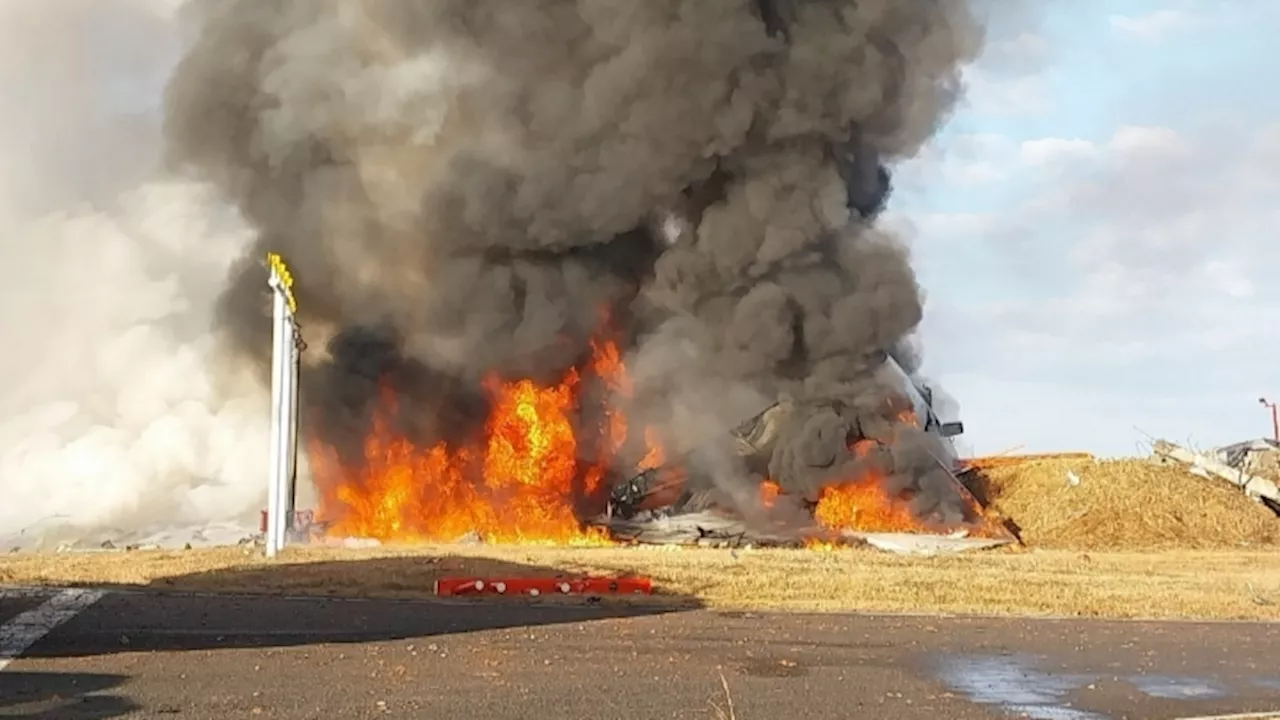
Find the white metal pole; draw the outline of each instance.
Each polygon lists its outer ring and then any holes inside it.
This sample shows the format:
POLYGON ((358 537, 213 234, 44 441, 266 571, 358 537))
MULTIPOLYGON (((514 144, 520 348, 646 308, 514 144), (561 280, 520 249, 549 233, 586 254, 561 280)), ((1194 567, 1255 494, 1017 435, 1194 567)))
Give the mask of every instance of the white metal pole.
POLYGON ((280 494, 277 489, 284 482, 281 473, 283 452, 284 426, 281 420, 283 416, 284 386, 285 377, 284 372, 287 355, 286 319, 288 310, 285 295, 281 286, 282 281, 273 266, 271 270, 270 284, 273 294, 273 331, 271 403, 270 454, 271 465, 269 475, 267 525, 265 536, 267 557, 274 558, 282 548, 277 540, 279 536, 279 526, 282 515, 280 504, 280 494))
POLYGON ((291 356, 289 368, 291 406, 289 410, 289 441, 286 445, 289 461, 289 470, 286 478, 287 486, 287 510, 290 514, 290 525, 292 526, 296 509, 298 442, 299 409, 300 403, 299 392, 300 374, 301 338, 297 323, 296 315, 293 315, 293 337, 290 344, 291 356))
POLYGON ((276 546, 278 550, 285 547, 287 539, 289 503, 288 488, 291 460, 290 454, 293 401, 293 388, 292 375, 294 336, 292 315, 287 312, 282 323, 284 337, 281 358, 281 372, 282 384, 278 418, 277 422, 280 428, 280 436, 277 476, 277 482, 273 485, 277 496, 276 505, 279 517, 276 526, 276 546))

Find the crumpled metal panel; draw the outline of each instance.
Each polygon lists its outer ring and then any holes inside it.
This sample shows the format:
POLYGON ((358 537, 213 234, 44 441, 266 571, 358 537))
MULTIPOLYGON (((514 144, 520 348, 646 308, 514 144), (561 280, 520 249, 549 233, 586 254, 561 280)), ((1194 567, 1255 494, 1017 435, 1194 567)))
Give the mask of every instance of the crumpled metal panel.
POLYGON ((971 538, 962 533, 940 535, 905 533, 855 533, 854 535, 871 546, 884 551, 898 554, 922 556, 933 556, 989 549, 1013 543, 1013 538, 971 538))

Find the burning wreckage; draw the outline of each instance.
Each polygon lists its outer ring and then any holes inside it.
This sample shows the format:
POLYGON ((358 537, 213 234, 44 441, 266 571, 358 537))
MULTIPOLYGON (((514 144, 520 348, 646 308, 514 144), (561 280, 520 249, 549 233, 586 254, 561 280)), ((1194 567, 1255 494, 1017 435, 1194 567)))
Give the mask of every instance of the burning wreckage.
POLYGON ((911 428, 937 465, 923 470, 955 493, 962 511, 950 514, 912 504, 908 496, 893 494, 894 442, 901 441, 902 427, 878 431, 871 425, 858 427, 848 441, 859 466, 844 483, 828 485, 815 492, 792 495, 770 479, 768 468, 780 429, 794 410, 791 401, 778 402, 732 430, 728 442, 742 469, 757 479, 758 497, 748 500, 746 513, 740 510, 743 500, 717 487, 713 478, 690 473, 689 467, 699 465, 696 460, 649 466, 611 489, 608 516, 599 522, 607 523, 614 535, 640 542, 724 545, 791 545, 799 541, 809 546, 864 541, 889 549, 901 549, 906 541, 917 551, 926 551, 930 544, 890 538, 888 533, 940 534, 952 543, 932 544, 935 551, 946 545, 955 550, 1004 544, 1014 539, 1003 526, 985 517, 980 505, 961 480, 965 470, 951 439, 964 432, 962 422, 941 422, 932 405, 932 390, 909 377, 892 355, 884 355, 881 373, 898 387, 903 403, 886 403, 888 419, 911 428), (956 542, 972 536, 978 541, 956 542))
MULTIPOLYGON (((798 491, 769 479, 779 437, 795 414, 794 400, 784 398, 730 431, 726 437, 671 459, 646 428, 647 455, 630 477, 600 465, 575 464, 570 456, 576 445, 565 417, 556 411, 567 407, 569 383, 542 390, 522 381, 500 389, 484 453, 484 486, 478 494, 467 480, 466 451, 447 456, 440 446, 422 452, 390 431, 387 424, 396 409, 390 398, 366 443, 362 469, 342 470, 324 447, 312 450, 326 502, 322 515, 338 521, 320 524, 332 535, 388 540, 596 545, 618 542, 723 547, 758 546, 830 547, 864 543, 895 552, 929 554, 999 546, 1016 540, 1002 524, 987 516, 962 481, 966 469, 951 441, 964 430, 960 422, 942 422, 932 406, 932 391, 909 376, 891 354, 882 355, 880 377, 900 391, 874 413, 864 413, 846 440, 854 462, 831 467, 837 478, 798 491), (735 460, 730 479, 721 483, 707 468, 720 467, 726 454, 735 460), (589 514, 593 489, 607 492, 604 512, 589 514)), ((595 371, 625 380, 625 367, 610 364, 608 354, 596 359, 595 371)))
POLYGON ((259 242, 231 279, 217 317, 237 351, 266 367, 260 305, 249 289, 263 286, 258 257, 280 252, 294 267, 300 326, 320 334, 302 360, 300 427, 328 535, 395 541, 600 544, 623 540, 827 543, 900 530, 1005 540, 957 478, 951 439, 960 426, 939 423, 909 347, 924 308, 907 250, 876 223, 891 190, 890 162, 917 154, 956 101, 961 67, 978 55, 982 33, 968 0, 725 0, 630 0, 366 4, 348 13, 309 0, 231 1, 209 17, 166 93, 171 158, 217 183, 259 231, 259 242))

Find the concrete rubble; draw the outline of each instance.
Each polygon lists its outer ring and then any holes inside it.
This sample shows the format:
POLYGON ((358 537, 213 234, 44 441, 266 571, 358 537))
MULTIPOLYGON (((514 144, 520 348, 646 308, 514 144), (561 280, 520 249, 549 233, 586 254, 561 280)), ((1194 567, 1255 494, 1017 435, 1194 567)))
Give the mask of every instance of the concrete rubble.
POLYGON ((1280 441, 1266 438, 1236 443, 1218 448, 1214 452, 1215 457, 1235 469, 1275 481, 1280 482, 1280 441))
POLYGON ((1153 446, 1153 453, 1159 461, 1174 462, 1187 466, 1190 471, 1203 477, 1220 479, 1239 487, 1251 498, 1264 503, 1280 513, 1280 487, 1274 479, 1254 474, 1249 470, 1259 467, 1260 463, 1251 461, 1254 451, 1250 449, 1256 447, 1258 452, 1265 452, 1272 449, 1280 450, 1270 441, 1263 440, 1258 443, 1241 443, 1206 453, 1196 452, 1164 440, 1157 440, 1153 446))

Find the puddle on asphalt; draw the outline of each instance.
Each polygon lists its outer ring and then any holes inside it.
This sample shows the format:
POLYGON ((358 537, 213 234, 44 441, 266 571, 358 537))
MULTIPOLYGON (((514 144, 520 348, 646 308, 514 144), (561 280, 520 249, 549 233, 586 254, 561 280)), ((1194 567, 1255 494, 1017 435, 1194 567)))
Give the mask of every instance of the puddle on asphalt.
POLYGON ((974 702, 995 706, 1012 713, 1036 720, 1107 720, 1105 716, 1071 707, 1065 699, 1069 693, 1094 681, 1095 677, 1078 675, 1052 675, 1033 669, 1034 659, 1022 656, 959 656, 944 659, 940 668, 941 679, 955 691, 962 693, 974 702))
POLYGON ((1192 677, 1153 675, 1142 675, 1125 678, 1148 696, 1164 699, 1184 699, 1189 700, 1216 699, 1225 697, 1229 694, 1223 686, 1210 680, 1192 677))
POLYGON ((1259 677, 1252 680, 1254 685, 1261 688, 1280 691, 1280 678, 1271 678, 1259 677))
MULTIPOLYGON (((1101 675, 1054 673, 1037 670, 1038 658, 1025 655, 975 656, 966 655, 945 657, 939 664, 939 676, 953 691, 964 694, 970 701, 999 708, 1013 714, 1036 720, 1108 720, 1105 715, 1073 707, 1068 700, 1070 694, 1100 680, 1101 675)), ((1139 691, 1152 698, 1189 701, 1219 699, 1231 695, 1230 690, 1222 682, 1200 677, 1161 675, 1133 675, 1117 677, 1113 680, 1131 683, 1139 691)), ((1280 679, 1256 678, 1251 681, 1255 686, 1280 689, 1280 679)))

